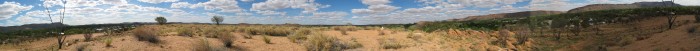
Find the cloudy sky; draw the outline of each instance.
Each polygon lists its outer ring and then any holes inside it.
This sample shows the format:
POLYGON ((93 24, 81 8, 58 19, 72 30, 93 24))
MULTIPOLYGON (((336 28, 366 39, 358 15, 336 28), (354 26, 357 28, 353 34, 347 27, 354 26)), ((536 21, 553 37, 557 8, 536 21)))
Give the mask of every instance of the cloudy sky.
MULTIPOLYGON (((3 0, 0 3, 0 26, 15 26, 25 24, 40 23, 59 22, 61 14, 65 7, 65 14, 64 23, 71 25, 132 22, 155 22, 154 18, 160 16, 167 18, 168 22, 188 22, 211 23, 211 16, 222 16, 226 19, 222 22, 231 24, 238 23, 269 24, 297 23, 300 24, 343 24, 347 23, 360 24, 382 24, 411 23, 419 21, 428 21, 443 20, 457 18, 461 18, 469 16, 490 14, 497 13, 506 13, 522 11, 541 10, 564 11, 589 4, 621 4, 645 1, 662 1, 660 0, 69 0, 65 3, 60 0, 3 0), (47 14, 51 14, 50 18, 47 14)), ((682 5, 700 5, 700 1, 694 0, 675 0, 682 5)))

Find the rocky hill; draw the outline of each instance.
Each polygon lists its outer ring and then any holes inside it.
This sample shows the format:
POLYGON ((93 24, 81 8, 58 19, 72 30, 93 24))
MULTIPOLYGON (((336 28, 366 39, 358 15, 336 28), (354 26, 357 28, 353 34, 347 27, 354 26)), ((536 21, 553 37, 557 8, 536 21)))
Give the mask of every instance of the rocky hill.
POLYGON ((573 9, 568 11, 568 13, 575 13, 589 11, 603 10, 618 9, 625 9, 636 8, 653 7, 659 7, 676 6, 683 6, 678 4, 677 4, 670 1, 664 1, 662 2, 638 2, 630 4, 596 4, 588 5, 581 7, 575 8, 573 9))
POLYGON ((7 32, 11 31, 24 30, 34 30, 38 29, 51 28, 62 27, 67 26, 69 26, 61 23, 48 23, 46 24, 29 24, 18 26, 12 26, 4 27, 0 27, 0 32, 7 32))
POLYGON ((486 15, 474 16, 470 16, 465 18, 459 19, 452 19, 449 21, 459 21, 476 20, 482 20, 491 19, 508 18, 523 18, 531 16, 545 15, 554 14, 560 14, 564 12, 558 11, 524 11, 522 12, 507 13, 493 14, 486 15))

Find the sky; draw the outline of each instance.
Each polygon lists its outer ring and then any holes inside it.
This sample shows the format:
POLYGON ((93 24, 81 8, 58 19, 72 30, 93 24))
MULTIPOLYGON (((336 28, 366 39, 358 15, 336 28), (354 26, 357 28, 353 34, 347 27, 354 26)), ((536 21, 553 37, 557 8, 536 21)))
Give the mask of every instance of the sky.
MULTIPOLYGON (((637 2, 644 2, 663 1, 661 0, 1 0, 0 5, 0 26, 16 26, 26 24, 48 23, 53 22, 59 22, 63 16, 63 23, 70 25, 100 24, 109 23, 138 22, 155 22, 154 18, 161 16, 166 18, 168 22, 185 22, 212 23, 211 18, 214 16, 222 16, 224 19, 223 23, 232 24, 240 23, 259 24, 279 24, 290 23, 310 25, 327 24, 345 24, 349 23, 358 25, 373 24, 401 24, 412 23, 420 21, 435 21, 459 18, 470 16, 482 15, 500 13, 509 13, 523 11, 545 10, 552 11, 565 11, 590 4, 627 4, 637 2)), ((700 5, 700 1, 696 0, 675 0, 675 3, 683 5, 700 5)))

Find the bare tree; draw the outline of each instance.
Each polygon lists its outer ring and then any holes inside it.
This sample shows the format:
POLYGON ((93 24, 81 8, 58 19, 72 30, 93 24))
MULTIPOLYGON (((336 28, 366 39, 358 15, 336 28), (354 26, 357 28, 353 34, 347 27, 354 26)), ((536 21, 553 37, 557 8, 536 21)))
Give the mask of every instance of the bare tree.
POLYGON ((165 24, 167 22, 166 18, 165 18, 161 16, 157 17, 154 19, 161 25, 165 24))
POLYGON ((224 20, 223 17, 219 16, 213 16, 212 20, 211 18, 212 22, 215 22, 216 25, 218 25, 224 20))
MULTIPOLYGON (((64 30, 63 28, 59 28, 59 31, 57 32, 48 32, 48 34, 58 34, 58 38, 57 36, 56 39, 57 37, 58 49, 62 49, 62 47, 65 42, 66 37, 65 37, 63 32, 64 30)), ((65 12, 66 6, 64 5, 68 2, 66 1, 62 1, 63 5, 64 3, 63 11, 61 11, 61 16, 59 22, 59 23, 63 24, 63 19, 65 16, 65 12)), ((49 5, 43 5, 44 9, 45 7, 46 12, 49 17, 50 23, 53 23, 53 19, 52 18, 49 10, 47 6, 49 5)))
POLYGON ((677 17, 673 15, 675 15, 675 13, 674 12, 662 10, 663 11, 656 11, 663 14, 666 14, 671 15, 667 17, 668 27, 667 29, 671 29, 674 24, 674 20, 675 21, 677 17))

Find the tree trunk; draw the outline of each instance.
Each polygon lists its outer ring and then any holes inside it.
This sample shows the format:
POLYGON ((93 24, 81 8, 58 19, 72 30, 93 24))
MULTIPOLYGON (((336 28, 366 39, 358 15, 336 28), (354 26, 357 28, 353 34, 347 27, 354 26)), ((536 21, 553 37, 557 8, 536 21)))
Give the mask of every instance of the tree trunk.
POLYGON ((673 24, 674 26, 675 16, 669 16, 668 19, 667 23, 668 21, 668 29, 672 29, 673 24))

